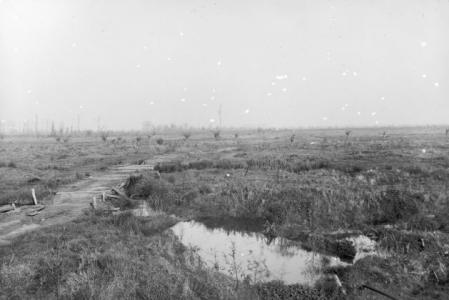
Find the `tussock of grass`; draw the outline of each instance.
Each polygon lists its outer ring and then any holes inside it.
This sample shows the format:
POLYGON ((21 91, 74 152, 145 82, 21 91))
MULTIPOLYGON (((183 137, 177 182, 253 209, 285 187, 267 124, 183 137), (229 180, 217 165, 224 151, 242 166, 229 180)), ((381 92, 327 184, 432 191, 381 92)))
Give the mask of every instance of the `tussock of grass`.
POLYGON ((90 213, 75 221, 61 226, 57 226, 24 235, 15 240, 11 246, 0 248, 1 259, 0 274, 0 298, 43 298, 47 299, 64 298, 129 299, 177 299, 182 298, 197 299, 228 298, 237 299, 239 293, 249 292, 233 290, 233 282, 221 275, 207 270, 192 261, 196 261, 195 254, 185 247, 169 232, 162 231, 174 224, 173 220, 165 216, 144 219, 128 214, 113 216, 103 213, 90 213))

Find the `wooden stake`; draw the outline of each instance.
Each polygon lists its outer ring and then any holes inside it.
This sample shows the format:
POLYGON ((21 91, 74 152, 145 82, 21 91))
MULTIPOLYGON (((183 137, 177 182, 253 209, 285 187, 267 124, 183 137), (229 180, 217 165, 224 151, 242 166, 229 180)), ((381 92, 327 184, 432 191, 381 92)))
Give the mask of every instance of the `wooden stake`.
POLYGON ((38 205, 37 199, 35 193, 35 189, 33 188, 32 187, 31 191, 34 203, 34 205, 38 205))

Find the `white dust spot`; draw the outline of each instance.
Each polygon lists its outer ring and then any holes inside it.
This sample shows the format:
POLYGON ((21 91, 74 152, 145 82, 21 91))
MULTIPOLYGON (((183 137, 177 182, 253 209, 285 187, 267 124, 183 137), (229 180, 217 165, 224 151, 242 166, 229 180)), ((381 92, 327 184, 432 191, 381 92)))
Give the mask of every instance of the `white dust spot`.
POLYGON ((184 33, 181 31, 179 34, 181 38, 184 36, 184 33))
POLYGON ((272 96, 272 94, 273 93, 269 92, 267 94, 268 97, 272 96))
POLYGON ((202 104, 203 107, 207 107, 207 104, 205 103, 202 104))
POLYGON ((180 101, 182 102, 186 102, 186 99, 185 98, 181 98, 180 101))
POLYGON ((247 114, 249 114, 250 110, 248 109, 246 109, 244 113, 247 114))
POLYGON ((421 77, 425 79, 426 77, 427 79, 427 75, 426 74, 422 74, 421 77))
POLYGON ((214 123, 216 121, 214 119, 210 119, 209 121, 210 123, 214 123))
POLYGON ((427 42, 423 41, 420 43, 421 47, 423 47, 423 48, 427 46, 427 42))
POLYGON ((289 78, 287 77, 289 76, 285 74, 283 75, 279 75, 275 76, 277 80, 281 80, 289 78))
POLYGON ((71 46, 74 47, 78 46, 77 45, 76 41, 75 43, 74 41, 71 46))
POLYGON ((357 115, 360 116, 361 114, 360 110, 358 113, 357 111, 357 115))
POLYGON ((219 59, 219 61, 217 61, 217 65, 219 68, 222 64, 222 63, 219 59))
POLYGON ((140 69, 138 68, 141 68, 141 66, 142 65, 138 64, 137 63, 136 68, 140 69))
POLYGON ((353 74, 354 77, 358 76, 358 73, 354 71, 353 74))
POLYGON ((274 82, 272 82, 271 85, 274 86, 277 84, 274 82))
POLYGON ((210 99, 211 100, 213 100, 211 101, 215 100, 215 96, 211 96, 210 99))
POLYGON ((372 112, 371 115, 372 116, 376 116, 378 114, 376 112, 372 112))
POLYGON ((437 82, 435 82, 434 85, 435 87, 439 87, 439 83, 437 82))
POLYGON ((428 151, 426 149, 422 149, 422 153, 424 154, 428 151))
POLYGON ((284 87, 282 90, 282 92, 286 93, 287 92, 287 88, 284 87))
POLYGON ((322 118, 323 121, 327 121, 328 119, 328 117, 322 117, 322 118))
POLYGON ((307 79, 304 75, 302 78, 303 81, 306 81, 307 79))
POLYGON ((347 74, 347 72, 343 72, 342 71, 341 76, 346 76, 347 74))

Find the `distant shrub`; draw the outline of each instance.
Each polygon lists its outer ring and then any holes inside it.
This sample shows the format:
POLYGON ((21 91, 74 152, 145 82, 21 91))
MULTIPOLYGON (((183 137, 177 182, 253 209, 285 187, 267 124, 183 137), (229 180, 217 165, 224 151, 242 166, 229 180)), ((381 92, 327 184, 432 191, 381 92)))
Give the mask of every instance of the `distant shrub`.
POLYGON ((191 133, 189 132, 185 132, 182 134, 185 140, 187 140, 191 137, 191 133))
POLYGON ((199 161, 190 162, 188 165, 188 167, 191 169, 201 170, 203 169, 212 168, 214 165, 213 161, 207 160, 201 160, 199 161))
POLYGON ((180 172, 184 170, 184 166, 179 161, 176 161, 172 162, 162 162, 155 165, 154 170, 158 171, 161 173, 167 173, 180 172))
POLYGON ((236 160, 223 159, 216 161, 214 164, 214 168, 221 169, 237 169, 246 168, 246 164, 242 161, 236 160))
POLYGON ((60 136, 56 136, 55 138, 56 142, 60 142, 61 141, 61 137, 60 136))
POLYGON ((164 142, 163 138, 158 138, 157 137, 156 142, 158 145, 162 145, 164 142))
POLYGON ((168 188, 165 182, 160 180, 156 179, 148 174, 144 174, 146 175, 132 176, 129 177, 125 184, 125 189, 128 196, 132 197, 134 196, 139 197, 143 197, 145 198, 151 195, 163 196, 168 193, 168 188))
POLYGON ((220 137, 220 130, 215 130, 214 132, 213 130, 213 135, 216 140, 218 140, 220 137))

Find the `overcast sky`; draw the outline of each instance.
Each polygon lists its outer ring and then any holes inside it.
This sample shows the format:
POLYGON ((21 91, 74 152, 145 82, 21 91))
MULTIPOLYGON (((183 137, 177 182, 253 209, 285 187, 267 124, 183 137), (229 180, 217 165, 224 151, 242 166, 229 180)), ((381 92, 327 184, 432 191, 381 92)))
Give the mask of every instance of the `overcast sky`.
POLYGON ((0 0, 0 119, 17 122, 33 122, 36 114, 42 127, 50 121, 76 126, 79 114, 82 128, 96 128, 98 124, 109 129, 125 129, 140 128, 143 121, 151 121, 156 124, 188 124, 198 126, 217 126, 218 110, 221 103, 223 126, 327 126, 409 124, 440 124, 449 122, 449 1, 429 0, 331 0, 253 1, 243 0, 196 1, 99 0, 0 0))

